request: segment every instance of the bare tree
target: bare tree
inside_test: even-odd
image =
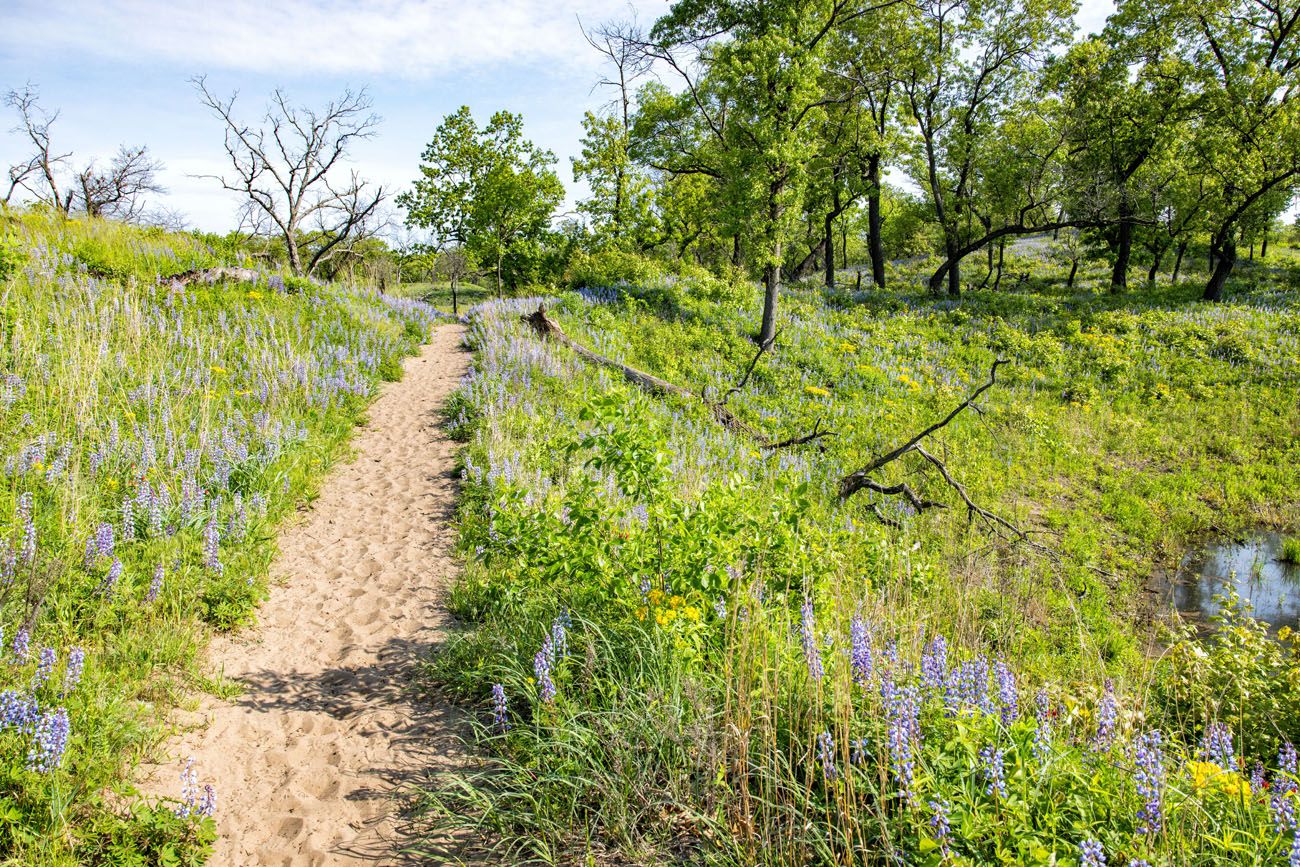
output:
[[[9,186],[3,200],[7,204],[18,189],[24,189],[39,201],[67,213],[72,205],[73,191],[64,192],[60,187],[59,172],[72,153],[57,154],[52,150],[50,128],[58,117],[58,112],[48,113],[39,105],[39,94],[37,88],[29,82],[23,88],[7,92],[4,99],[5,105],[18,113],[20,123],[10,131],[25,137],[33,150],[25,162],[12,165],[8,169]]]
[[[93,161],[77,175],[79,201],[78,205],[90,217],[109,217],[129,221],[139,219],[144,212],[142,198],[145,193],[164,191],[156,178],[163,165],[149,155],[148,148],[143,146],[133,147],[122,146],[104,170],[100,170]]]
[[[379,122],[367,93],[348,90],[320,110],[292,105],[281,88],[274,91],[260,128],[240,122],[234,115],[235,94],[225,101],[213,94],[202,76],[191,79],[203,102],[225,125],[225,148],[233,170],[229,175],[206,175],[246,198],[245,222],[283,238],[293,273],[309,275],[358,236],[370,233],[379,205],[388,196],[383,187],[372,187],[354,171],[342,172],[350,149],[357,141],[371,138]]]

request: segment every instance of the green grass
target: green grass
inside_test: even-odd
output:
[[[817,420],[836,434],[821,447],[772,452],[720,428],[698,402],[648,397],[559,347],[541,344],[517,321],[537,300],[484,307],[474,324],[475,370],[448,415],[466,445],[461,529],[468,565],[450,603],[474,627],[428,666],[430,682],[482,707],[480,746],[493,758],[480,776],[429,789],[426,814],[437,829],[471,831],[506,862],[751,863],[1078,863],[1080,844],[1098,838],[1112,863],[1271,864],[1284,860],[1293,836],[1277,833],[1266,801],[1242,795],[1251,761],[1264,762],[1276,788],[1292,778],[1277,769],[1278,741],[1300,737],[1300,645],[1233,613],[1211,641],[1153,631],[1148,583],[1205,533],[1297,526],[1300,322],[1291,267],[1273,258],[1243,269],[1222,306],[1197,303],[1195,279],[1108,295],[1101,265],[1085,268],[1073,293],[1049,262],[1010,257],[1009,271],[1029,274],[1000,292],[969,292],[959,303],[923,294],[920,270],[892,269],[893,290],[856,295],[798,286],[784,294],[779,343],[728,406],[773,440],[806,432]],[[703,394],[723,394],[752,358],[757,292],[694,294],[669,279],[640,291],[563,295],[548,304],[569,335],[599,351]],[[984,400],[929,443],[978,502],[1033,534],[1037,550],[974,525],[935,472],[909,458],[879,474],[882,482],[904,482],[950,507],[914,514],[889,498],[837,500],[836,480],[944,415],[983,379],[995,357],[1010,359]],[[1153,727],[1163,732],[1165,830],[1141,833],[1132,743]],[[887,723],[901,714],[897,690],[917,688],[919,736],[910,737],[915,799],[901,798],[900,748]],[[1227,724],[1245,764],[1231,768],[1197,765],[1201,738],[1212,723]],[[916,676],[942,636],[949,650],[946,676],[968,685],[960,701]],[[990,748],[1004,758],[1008,791],[991,795],[981,774]],[[947,804],[953,836],[936,839],[931,800]],[[509,732],[493,720],[491,685],[503,686]],[[1001,662],[1016,688],[1000,693],[989,672]],[[870,650],[872,673],[852,664],[853,649]],[[881,525],[870,505],[902,525]],[[568,650],[555,650],[558,623]]]
[[[425,338],[436,316],[428,307],[357,290],[306,285],[298,295],[278,291],[266,282],[173,287],[158,277],[219,263],[214,252],[190,236],[41,214],[5,212],[6,256],[16,259],[0,285],[0,449],[6,472],[0,485],[0,513],[9,529],[0,540],[4,577],[0,608],[4,648],[0,676],[10,707],[34,700],[44,719],[66,710],[71,734],[65,753],[45,769],[31,760],[40,739],[30,727],[7,725],[0,732],[0,861],[27,865],[200,863],[213,836],[211,820],[174,817],[171,805],[140,798],[130,786],[132,769],[164,736],[166,715],[190,690],[219,687],[197,673],[198,656],[210,631],[236,628],[253,620],[275,549],[276,524],[312,496],[326,469],[341,456],[379,380],[400,375],[399,360]],[[73,647],[85,651],[85,674],[74,688],[64,681]],[[39,660],[43,651],[55,659],[47,678]],[[25,655],[14,652],[20,631],[30,646]],[[239,804],[239,792],[221,792],[225,804]],[[29,501],[30,526],[19,513]]]

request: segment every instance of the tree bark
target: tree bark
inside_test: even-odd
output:
[[[838,214],[827,214],[824,219],[824,281],[826,289],[834,289],[835,283],[834,221]]]
[[[1184,241],[1178,245],[1176,252],[1176,257],[1174,266],[1171,277],[1171,282],[1176,285],[1179,280],[1179,276],[1183,259],[1188,247],[1188,243]]]
[[[458,295],[457,291],[458,287],[458,282],[454,275],[451,281],[451,289],[453,304],[453,315],[458,317]]]
[[[1079,265],[1079,259],[1075,259],[1071,261],[1071,266],[1067,280],[1067,289],[1073,289],[1075,279]]]
[[[878,288],[885,288],[885,265],[882,234],[883,224],[881,209],[880,163],[882,158],[877,154],[868,158],[868,252],[870,257],[872,278]]]
[[[1267,257],[1269,238],[1269,232],[1265,231],[1262,237],[1260,255],[1260,260],[1265,260]]]
[[[1153,251],[1153,257],[1151,265],[1148,271],[1147,280],[1148,284],[1154,285],[1162,263],[1166,248],[1161,247]]]
[[[1221,300],[1224,287],[1235,265],[1237,257],[1235,235],[1230,229],[1221,235],[1213,246],[1215,264],[1204,291],[1203,300],[1217,302]]]
[[[783,249],[780,227],[782,212],[780,198],[784,183],[778,180],[770,184],[768,214],[771,237],[770,259],[764,270],[764,305],[759,333],[756,339],[760,346],[766,345],[774,341],[776,330],[776,319],[781,283],[781,265]]]
[[[1134,226],[1131,217],[1131,208],[1126,204],[1121,204],[1115,248],[1115,260],[1112,272],[1110,287],[1111,293],[1120,293],[1127,290],[1127,275],[1131,256]]]

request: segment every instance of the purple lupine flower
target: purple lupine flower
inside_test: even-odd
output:
[[[1143,803],[1137,814],[1139,834],[1156,834],[1161,830],[1163,822],[1163,801],[1165,777],[1162,737],[1159,731],[1153,730],[1138,737],[1134,744],[1135,771],[1134,776],[1137,792]]]
[[[713,607],[714,614],[718,620],[726,620],[727,616],[727,606],[725,598],[720,596],[716,600]]]
[[[1128,867],[1151,867],[1150,863],[1144,859],[1134,858],[1129,861]]]
[[[835,779],[838,774],[834,752],[834,740],[829,731],[824,731],[817,736],[818,754],[822,767],[824,779],[829,780]]]
[[[17,662],[26,662],[29,657],[30,635],[28,628],[22,627],[16,632],[11,646],[11,650]]]
[[[114,529],[111,523],[100,523],[93,537],[96,551],[99,557],[108,558],[113,556],[114,550]]]
[[[873,674],[874,664],[872,651],[870,630],[864,618],[856,614],[850,621],[850,643],[851,669],[854,682],[865,689]]]
[[[853,765],[864,765],[867,759],[866,738],[859,738],[850,741],[850,763]]]
[[[1265,769],[1262,763],[1257,760],[1253,766],[1250,778],[1250,785],[1252,794],[1258,795],[1265,791],[1266,787],[1265,778]]]
[[[568,651],[567,631],[572,626],[572,619],[568,609],[562,609],[553,621],[550,634],[553,653],[552,661],[567,655]]]
[[[1105,867],[1107,862],[1102,843],[1094,839],[1083,841],[1080,845],[1080,867]]]
[[[940,849],[942,859],[948,859],[951,854],[951,839],[950,806],[945,799],[937,798],[929,801],[929,807],[932,812],[930,824]]]
[[[1206,760],[1214,763],[1226,770],[1235,770],[1237,766],[1232,732],[1226,725],[1220,722],[1215,722],[1208,725],[1203,736],[1200,751],[1201,756]]]
[[[919,709],[919,695],[916,686],[895,688],[887,677],[884,682],[890,683],[890,693],[887,703],[887,738],[894,777],[900,788],[900,793],[909,804],[915,804],[915,792],[913,788],[913,780],[915,768],[914,751],[920,740]]]
[[[994,663],[994,677],[998,690],[998,697],[999,713],[1002,725],[1009,728],[1015,722],[1019,715],[1017,682],[1014,674],[1004,661],[999,660]]]
[[[108,599],[111,599],[123,572],[123,565],[120,559],[115,558],[110,566],[108,571],[97,590],[100,595]]]
[[[218,575],[222,574],[224,568],[220,560],[220,551],[221,533],[215,511],[204,529],[204,563],[206,568]]]
[[[124,495],[121,504],[120,511],[124,538],[129,539],[134,538],[136,534],[135,525],[134,500],[128,495]]]
[[[151,603],[155,602],[158,598],[162,589],[165,575],[165,568],[162,562],[156,564],[146,597],[147,601]]]
[[[52,771],[60,766],[67,748],[70,731],[70,723],[66,709],[61,707],[42,714],[35,723],[32,740],[27,759],[27,766],[29,770],[41,773]]]
[[[183,819],[188,818],[196,813],[200,789],[197,780],[197,774],[194,768],[194,757],[188,757],[180,773],[181,787],[181,795],[180,802],[174,810],[176,816]]]
[[[534,670],[538,688],[539,699],[545,703],[551,703],[556,695],[556,689],[551,677],[554,654],[549,634],[543,641],[542,647],[534,656]]]
[[[1298,788],[1296,779],[1297,769],[1297,755],[1295,747],[1289,742],[1284,742],[1279,749],[1278,758],[1278,771],[1274,775],[1270,796],[1270,804],[1277,832],[1281,834],[1297,828],[1295,799],[1292,795]]]
[[[1050,698],[1046,690],[1041,688],[1036,692],[1035,703],[1035,709],[1036,729],[1033,742],[1033,751],[1036,758],[1040,763],[1044,762],[1050,752],[1052,741],[1051,711]]]
[[[942,635],[936,635],[924,648],[921,661],[921,682],[926,691],[937,692],[943,689],[947,678],[947,658],[948,650],[946,641]]]
[[[87,538],[83,560],[83,567],[88,570],[93,567],[96,559],[97,551],[94,536]]]
[[[215,814],[216,810],[216,798],[215,789],[212,784],[205,784],[202,788],[202,793],[197,802],[194,811],[196,815],[208,818],[212,818]]]
[[[986,784],[985,791],[987,795],[1005,798],[1007,794],[1005,779],[1005,770],[1003,753],[994,745],[988,745],[980,750],[979,756],[981,763],[980,774]]]
[[[812,601],[806,598],[801,607],[800,633],[803,650],[810,678],[814,681],[820,681],[824,675],[824,670],[819,646],[816,639],[814,611]]]
[[[85,651],[80,647],[74,647],[69,652],[68,660],[65,668],[62,694],[66,695],[72,692],[79,683],[84,669]]]
[[[1293,842],[1289,853],[1288,862],[1288,867],[1300,867],[1300,831],[1297,831],[1293,839]]]
[[[29,730],[38,718],[38,708],[35,700],[29,695],[10,689],[0,693],[0,730],[13,729],[21,731]]]
[[[46,683],[52,673],[57,661],[57,651],[52,647],[46,647],[41,650],[38,657],[37,667],[34,673],[31,688],[33,693]]]
[[[23,541],[18,553],[19,560],[24,563],[31,563],[35,558],[37,547],[37,537],[33,513],[33,495],[29,492],[24,492],[19,499],[16,517],[17,521],[23,528]]]
[[[493,720],[500,734],[504,734],[509,731],[508,710],[507,700],[503,685],[499,683],[492,686],[493,705]]]
[[[1107,679],[1104,686],[1103,695],[1097,709],[1097,731],[1093,740],[1093,750],[1103,752],[1109,749],[1113,743],[1118,717],[1118,707],[1115,695],[1113,680]]]

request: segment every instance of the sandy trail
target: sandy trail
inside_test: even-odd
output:
[[[442,432],[438,410],[466,371],[468,356],[460,347],[464,328],[444,325],[419,355],[406,361],[402,382],[386,386],[355,438],[356,460],[333,471],[304,520],[283,532],[270,597],[259,609],[257,628],[212,642],[209,666],[243,688],[233,701],[204,697],[190,728],[168,750],[175,757],[193,756],[200,781],[217,785],[219,841],[212,865],[309,865],[394,864],[402,830],[395,793],[447,764],[457,753],[458,716],[449,704],[433,704],[406,694],[416,654],[437,642],[448,618],[438,601],[454,570],[452,516],[454,505],[453,444]],[[177,795],[174,764],[153,769],[154,791]]]

